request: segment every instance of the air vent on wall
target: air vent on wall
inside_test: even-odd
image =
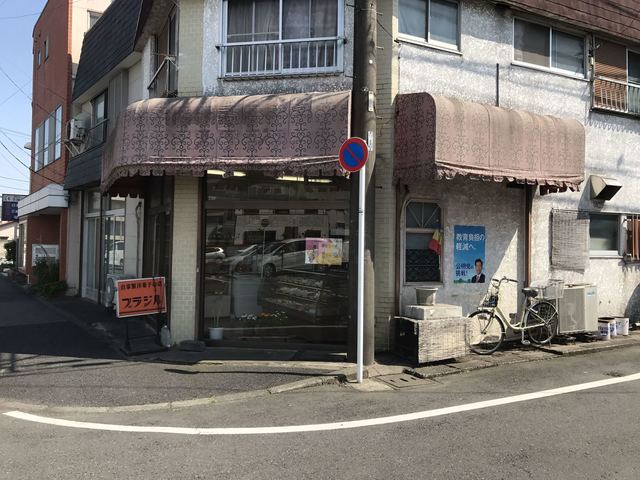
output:
[[[591,194],[591,198],[595,200],[610,200],[621,189],[622,185],[618,180],[612,178],[608,178],[596,175],[590,175]]]

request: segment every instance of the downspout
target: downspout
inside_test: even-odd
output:
[[[531,281],[532,245],[532,208],[533,198],[536,187],[528,184],[525,187],[525,271],[524,286],[527,287],[530,285]]]

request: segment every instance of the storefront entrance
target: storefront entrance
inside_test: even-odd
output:
[[[223,177],[222,172],[210,171],[206,183],[205,215],[203,233],[202,335],[206,338],[218,336],[224,342],[311,344],[333,345],[342,348],[346,345],[349,308],[348,278],[349,222],[349,181],[342,177],[313,178],[292,176],[270,177],[259,174],[236,172],[233,176]],[[211,328],[221,329],[210,333]]]

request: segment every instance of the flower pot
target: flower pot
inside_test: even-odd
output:
[[[223,338],[223,332],[224,328],[222,327],[212,327],[210,328],[209,329],[209,339],[212,340],[222,340]]]
[[[436,301],[436,295],[438,288],[436,287],[416,287],[416,297],[418,305],[435,305]]]

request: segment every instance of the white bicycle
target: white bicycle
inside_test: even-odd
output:
[[[467,336],[470,349],[477,354],[488,355],[496,351],[501,345],[505,338],[507,327],[521,333],[521,342],[525,345],[536,344],[540,345],[549,343],[558,332],[558,312],[556,306],[547,299],[538,297],[542,291],[549,289],[554,291],[555,298],[561,298],[563,287],[563,282],[558,280],[551,280],[545,288],[523,288],[524,299],[516,322],[511,323],[499,307],[500,292],[502,284],[506,282],[518,283],[518,281],[504,277],[500,279],[492,279],[487,293],[476,311],[469,315],[468,332]]]

